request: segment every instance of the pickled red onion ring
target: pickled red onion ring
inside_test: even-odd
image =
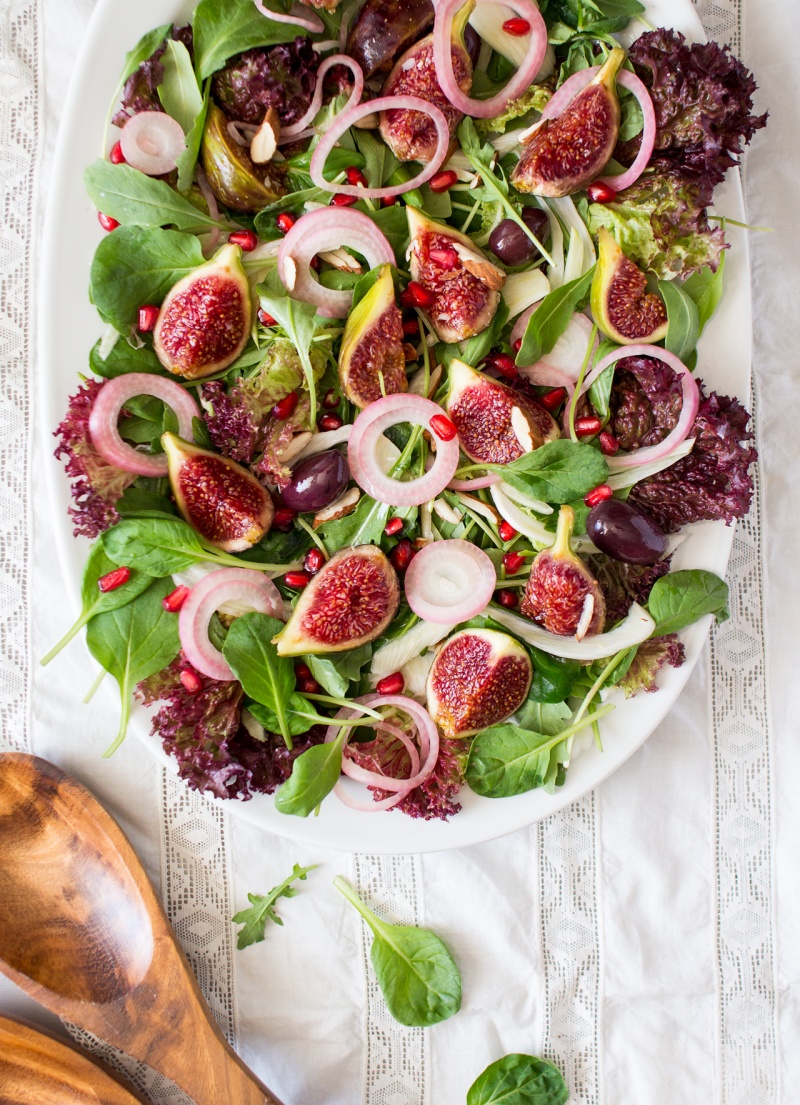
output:
[[[208,631],[210,618],[224,603],[233,601],[248,605],[251,610],[278,618],[282,617],[282,598],[272,581],[251,569],[228,568],[210,572],[193,587],[180,610],[178,627],[182,650],[196,670],[210,678],[222,681],[230,681],[236,678],[222,654],[210,641]]]
[[[434,58],[437,80],[447,98],[458,110],[474,118],[491,118],[503,112],[510,101],[522,95],[530,87],[541,67],[547,51],[547,29],[543,18],[534,0],[505,0],[505,4],[531,25],[529,49],[524,63],[498,94],[486,100],[477,100],[465,94],[458,85],[453,70],[451,46],[453,16],[463,7],[464,0],[439,0],[436,6],[433,36]],[[496,0],[477,0],[478,3],[496,3]]]
[[[292,138],[299,139],[300,134],[314,119],[322,106],[323,92],[323,78],[330,69],[337,65],[343,65],[350,68],[354,77],[353,88],[348,101],[343,110],[347,111],[351,107],[359,104],[363,93],[364,83],[363,71],[359,63],[349,56],[339,53],[324,60],[319,67],[316,74],[316,84],[312,100],[308,109],[298,121],[288,126],[281,128],[281,140]]]
[[[265,7],[261,0],[253,0],[254,5],[261,15],[278,23],[293,25],[300,27],[311,33],[322,33],[325,28],[321,20],[314,15],[304,16],[279,13]]]
[[[487,554],[467,540],[447,539],[428,544],[419,551],[408,567],[405,578],[405,593],[410,609],[422,619],[439,624],[451,624],[466,621],[482,612],[491,600],[497,581],[495,568]]]
[[[159,176],[177,168],[177,159],[186,147],[185,135],[179,123],[170,116],[162,112],[150,111],[140,111],[128,119],[121,132],[120,146],[126,162],[132,167],[149,176]]]
[[[358,485],[377,501],[397,506],[418,505],[434,498],[441,493],[452,479],[459,464],[459,445],[457,436],[447,442],[436,437],[436,451],[433,465],[423,476],[407,481],[394,479],[383,471],[375,455],[384,430],[405,421],[430,431],[430,420],[436,415],[442,415],[442,408],[432,401],[410,393],[398,393],[378,399],[361,411],[354,423],[348,444],[348,457],[351,474]]]
[[[435,105],[415,96],[401,95],[382,97],[364,102],[354,107],[349,107],[335,118],[315,149],[310,163],[309,172],[314,185],[328,192],[372,199],[397,196],[417,188],[434,176],[446,159],[451,141],[448,123],[442,111]],[[367,115],[395,109],[416,111],[428,115],[435,124],[437,131],[437,147],[431,160],[415,177],[404,183],[385,187],[367,188],[356,185],[335,184],[324,179],[323,171],[326,159],[341,136],[357,121]]]
[[[471,479],[453,479],[447,486],[448,490],[467,492],[478,490],[490,487],[500,482],[501,478],[499,475],[492,473],[484,476]]]
[[[178,435],[188,441],[194,441],[192,423],[194,418],[201,418],[201,411],[189,392],[176,382],[150,373],[127,373],[105,382],[97,395],[89,418],[89,431],[94,448],[106,462],[128,472],[143,476],[162,477],[169,471],[165,454],[149,455],[141,452],[122,440],[117,423],[125,402],[135,396],[150,395],[160,399],[173,410],[178,418]]]

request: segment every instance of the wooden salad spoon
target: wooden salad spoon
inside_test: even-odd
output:
[[[112,1076],[71,1046],[23,1023],[0,1016],[0,1105],[141,1105],[141,1099],[126,1088]]]
[[[60,1016],[168,1077],[200,1105],[281,1105],[274,1095],[252,1074],[224,1039],[207,1006],[170,925],[127,838],[89,791],[47,761],[22,753],[0,753],[0,970],[34,999]]]

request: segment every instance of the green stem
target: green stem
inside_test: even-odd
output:
[[[111,757],[124,741],[126,735],[129,718],[130,708],[130,697],[128,685],[121,687],[121,714],[119,730],[113,742],[103,754],[104,759]]]
[[[91,616],[90,612],[84,611],[78,619],[62,638],[58,642],[40,661],[41,665],[45,666],[50,663],[77,634],[86,624]]]
[[[578,721],[583,717],[592,701],[605,683],[609,676],[622,660],[629,650],[627,648],[619,651],[610,659],[609,663],[605,666],[584,698],[576,714],[575,720]]]
[[[325,545],[322,539],[304,519],[298,516],[296,520],[300,527],[305,530],[325,556],[326,560],[329,558],[329,554]]]
[[[297,692],[303,697],[313,701],[318,701],[330,705],[351,709],[356,709],[368,716],[378,720],[382,720],[382,715],[376,710],[362,705],[356,704],[351,701],[332,696],[302,692]]]
[[[232,555],[222,552],[214,546],[200,539],[204,549],[203,555],[196,555],[195,559],[199,561],[212,561],[218,563],[240,568],[250,568],[256,570],[281,574],[293,570],[302,568],[304,562],[300,560],[286,564],[272,564],[253,561],[244,561]]]
[[[100,671],[83,699],[83,704],[89,704],[94,696],[97,690],[101,684],[107,673],[105,669],[101,667]]]
[[[549,747],[553,747],[562,741],[568,739],[576,734],[588,725],[593,725],[603,717],[606,716],[616,708],[612,703],[601,707],[592,714],[575,720],[571,725],[552,738],[552,742],[549,742]]]

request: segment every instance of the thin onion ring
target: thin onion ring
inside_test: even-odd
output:
[[[501,476],[497,474],[491,473],[484,476],[478,477],[471,479],[453,479],[447,486],[448,490],[467,492],[483,489],[493,486],[501,481]]]
[[[363,94],[364,84],[363,71],[359,63],[349,56],[339,53],[324,60],[320,65],[316,74],[316,85],[310,106],[298,121],[286,127],[281,127],[281,141],[291,138],[299,139],[301,133],[313,120],[322,106],[323,92],[323,79],[326,73],[333,67],[341,64],[350,68],[354,77],[353,88],[347,103],[343,109],[345,111],[359,103]]]
[[[495,568],[487,554],[467,540],[446,539],[428,544],[419,551],[407,569],[404,583],[406,599],[413,612],[423,619],[438,624],[462,623],[481,613],[492,599],[497,581]]]
[[[300,27],[311,33],[322,33],[325,28],[321,20],[315,16],[302,16],[279,13],[265,7],[261,0],[253,0],[255,7],[263,16],[276,22]]]
[[[141,111],[127,119],[120,136],[120,146],[126,162],[132,167],[149,176],[158,176],[173,171],[177,166],[177,159],[186,147],[185,134],[179,123],[165,112]]]

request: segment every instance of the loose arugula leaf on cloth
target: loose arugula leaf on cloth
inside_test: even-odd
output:
[[[371,960],[384,998],[392,1016],[402,1025],[427,1027],[447,1019],[460,1010],[462,991],[460,971],[445,943],[428,929],[387,923],[379,919],[354,892],[341,876],[337,876],[333,883],[366,921],[374,935],[371,951]]]
[[[250,907],[236,913],[232,919],[232,923],[244,926],[238,933],[237,948],[241,950],[251,945],[265,940],[267,922],[271,921],[282,927],[283,921],[277,913],[275,906],[278,899],[282,897],[289,898],[294,897],[299,891],[291,884],[298,880],[305,881],[310,871],[318,868],[316,864],[304,868],[295,862],[290,875],[265,895],[248,894],[248,899],[251,903]]]
[[[648,601],[648,609],[656,624],[652,636],[659,637],[678,632],[690,625],[706,614],[714,614],[718,623],[725,621],[729,617],[728,604],[729,589],[726,583],[712,572],[696,569],[673,572],[655,582]]]
[[[596,266],[593,266],[586,274],[555,289],[544,298],[528,322],[516,359],[517,365],[530,365],[534,364],[553,349],[559,338],[566,330],[574,314],[585,306],[589,296]]]
[[[569,1096],[569,1090],[559,1070],[551,1062],[529,1055],[516,1053],[504,1056],[487,1067],[468,1090],[466,1105],[564,1105]]]
[[[171,188],[165,181],[149,177],[125,164],[116,165],[99,158],[84,174],[84,182],[89,195],[98,210],[114,218],[121,224],[133,224],[145,227],[173,226],[177,229],[194,233],[206,231],[214,227],[228,228],[224,222],[216,221]]]
[[[231,56],[258,46],[267,46],[293,41],[297,34],[297,27],[267,19],[261,15],[250,0],[201,0],[194,14],[195,69],[201,82],[224,65]],[[288,6],[284,0],[270,0],[275,11],[288,12]]]
[[[295,686],[294,668],[291,659],[279,656],[272,640],[283,628],[283,623],[276,619],[260,613],[252,612],[236,618],[228,631],[223,648],[223,655],[248,696],[267,708],[271,717],[277,721],[277,729],[283,737],[288,748],[292,749],[292,744],[288,713]],[[305,732],[313,722],[307,723],[299,732]],[[274,729],[270,723],[267,728]]]
[[[108,757],[118,748],[126,735],[130,709],[131,694],[136,684],[164,668],[173,661],[180,649],[177,618],[163,609],[162,601],[174,588],[173,581],[169,578],[156,581],[126,605],[95,614],[89,621],[87,631],[87,645],[92,655],[118,682],[121,696],[121,719],[117,736],[103,756]]]
[[[257,288],[261,308],[275,319],[294,344],[301,361],[310,401],[310,409],[309,420],[312,425],[316,423],[317,403],[314,367],[310,355],[311,344],[316,332],[316,311],[314,305],[298,301],[289,296],[275,269],[265,283]]]
[[[503,466],[490,466],[502,471],[503,479],[513,487],[533,497],[552,504],[562,504],[580,498],[593,488],[605,482],[609,471],[607,462],[601,453],[590,445],[557,439]]]
[[[689,294],[675,281],[659,281],[658,290],[665,304],[668,321],[668,330],[665,342],[665,348],[686,363],[696,348],[700,333],[700,324],[698,308]]]
[[[348,729],[343,727],[334,741],[310,747],[295,760],[290,777],[277,792],[275,798],[275,808],[283,814],[304,817],[308,817],[333,790],[341,774],[344,745],[347,739]]]

